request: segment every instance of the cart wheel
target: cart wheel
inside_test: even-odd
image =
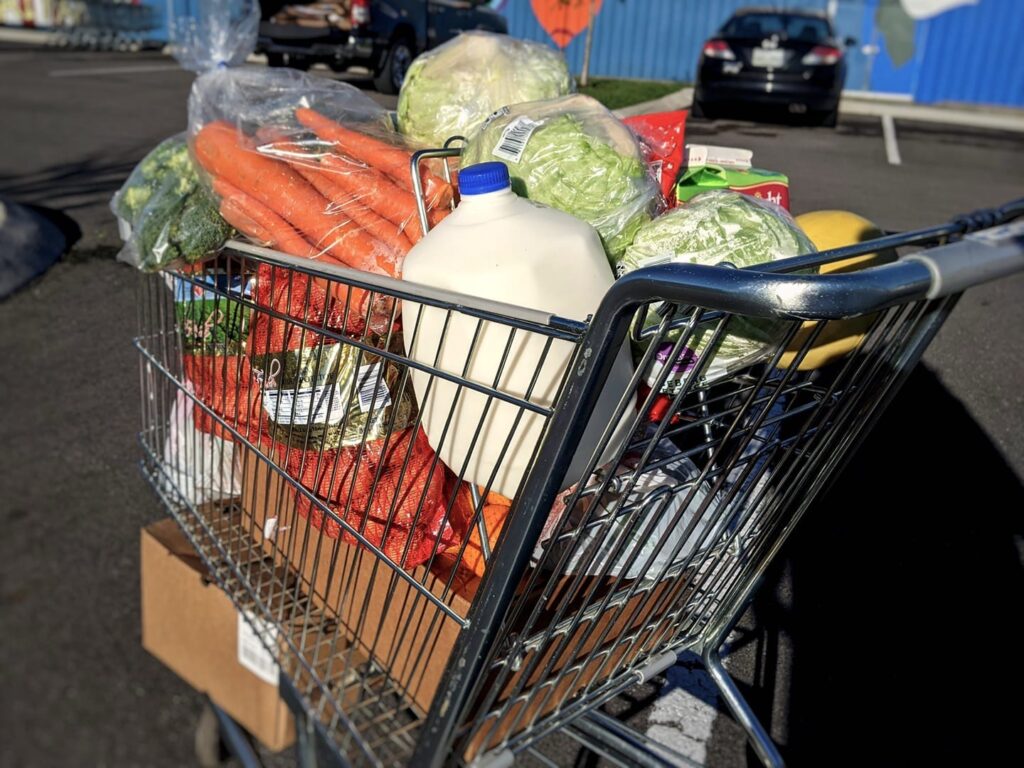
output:
[[[231,755],[221,737],[219,724],[215,713],[210,705],[205,703],[196,726],[194,741],[194,746],[197,763],[200,768],[224,768],[231,764]]]

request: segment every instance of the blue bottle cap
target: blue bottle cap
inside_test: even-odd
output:
[[[475,195],[502,190],[510,187],[510,179],[507,167],[503,162],[485,162],[468,166],[459,172],[459,191],[461,195]]]

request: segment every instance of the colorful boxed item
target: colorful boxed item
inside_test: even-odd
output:
[[[753,168],[742,170],[727,168],[708,164],[689,167],[685,169],[676,186],[676,197],[679,203],[685,203],[700,193],[715,189],[724,189],[752,196],[778,205],[789,211],[789,181],[787,176],[781,173]]]

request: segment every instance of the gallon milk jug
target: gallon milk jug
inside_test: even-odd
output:
[[[404,280],[583,321],[595,312],[614,278],[598,236],[592,227],[570,215],[520,198],[511,190],[507,167],[503,163],[489,162],[467,167],[460,172],[461,204],[410,250],[403,265]],[[547,407],[553,406],[575,347],[572,343],[525,331],[406,300],[402,309],[405,349],[412,360],[519,398]],[[428,441],[446,465],[466,480],[511,498],[515,497],[543,432],[547,417],[411,367],[412,380]],[[632,366],[627,345],[621,349],[566,478],[566,486],[578,481],[631,378]],[[625,440],[633,412],[629,408],[600,461],[610,460]]]

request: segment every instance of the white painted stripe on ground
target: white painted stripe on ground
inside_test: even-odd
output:
[[[160,64],[140,64],[136,65],[67,69],[53,70],[49,72],[49,77],[80,77],[145,73],[162,71],[181,70],[181,66],[171,63],[162,63]]]
[[[881,116],[882,129],[887,159],[890,165],[901,165],[901,160],[896,135],[895,124],[892,114],[886,113]]]
[[[667,684],[653,706],[649,716],[646,735],[698,764],[705,764],[707,756],[707,744],[711,736],[713,725],[720,711],[712,702],[719,702],[718,692],[714,683],[699,663],[689,664],[682,662],[666,671]]]

